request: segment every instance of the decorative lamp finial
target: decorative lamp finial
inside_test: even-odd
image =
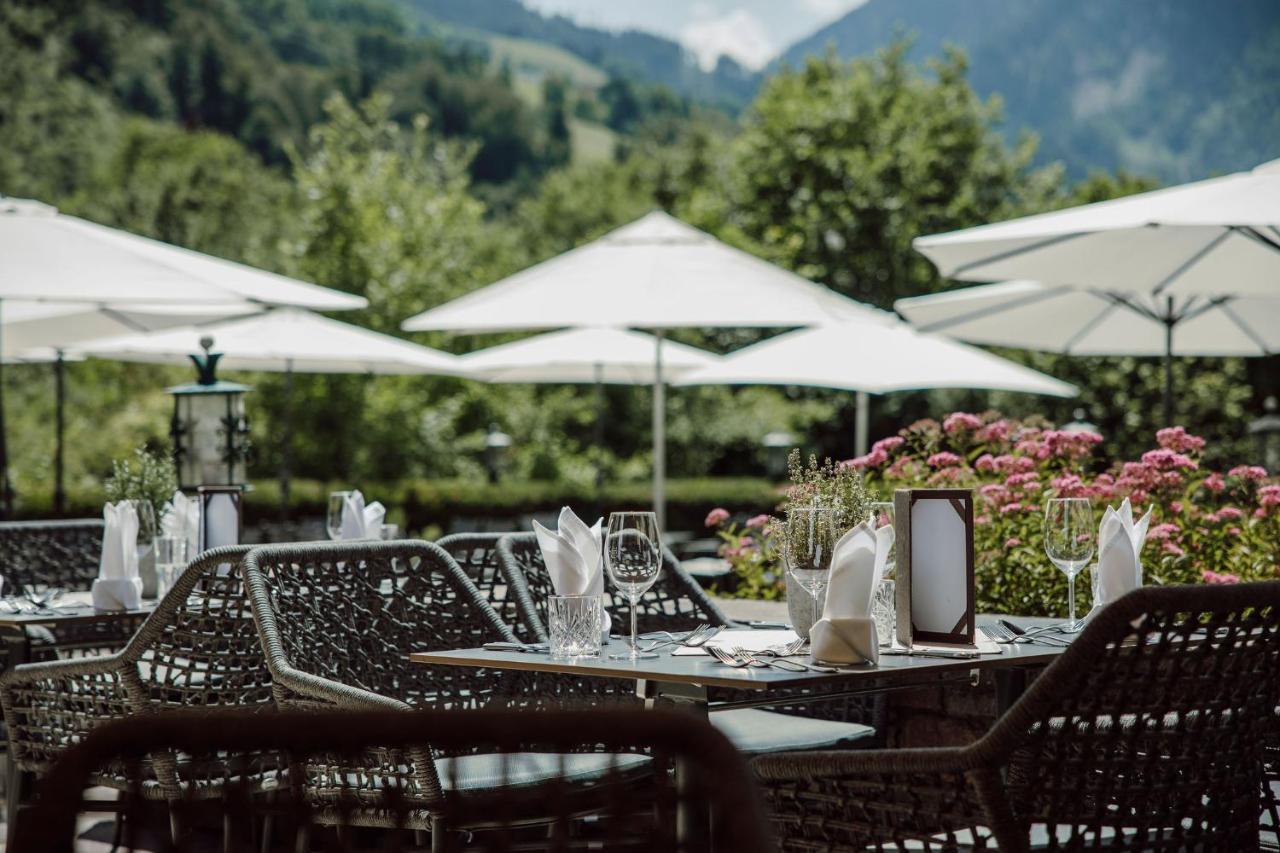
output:
[[[217,384],[216,369],[222,354],[211,352],[214,342],[214,337],[207,335],[200,338],[199,344],[204,351],[204,356],[193,354],[189,356],[197,368],[197,384],[207,386]]]

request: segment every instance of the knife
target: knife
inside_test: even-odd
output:
[[[957,651],[941,650],[884,649],[878,653],[882,656],[901,656],[924,657],[952,659],[975,659],[980,657],[980,653],[976,651],[955,650]]]
[[[511,642],[490,642],[483,646],[484,650],[542,654],[549,653],[549,645],[545,644],[530,644]]]

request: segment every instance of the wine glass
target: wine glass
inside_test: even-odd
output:
[[[631,604],[631,635],[629,652],[609,655],[613,659],[637,660],[658,657],[653,653],[639,652],[637,637],[637,608],[640,598],[657,581],[662,561],[660,538],[656,516],[654,512],[615,512],[610,515],[604,548],[605,565],[613,584]]]
[[[895,523],[895,504],[891,501],[877,501],[870,504],[870,518],[871,526],[875,529],[885,526],[893,527]],[[895,549],[891,548],[885,562],[883,575],[885,579],[893,578],[896,566],[896,558]]]
[[[330,492],[326,518],[326,527],[329,538],[333,540],[341,540],[343,515],[346,499],[352,494],[351,490]]]
[[[828,583],[834,546],[839,537],[838,526],[841,512],[835,507],[812,506],[792,508],[788,512],[784,537],[783,552],[785,564],[795,579],[814,599],[817,606],[821,607],[823,594]]]
[[[1075,578],[1088,563],[1094,552],[1094,521],[1091,500],[1084,498],[1051,498],[1046,505],[1043,525],[1044,547],[1047,555],[1057,568],[1066,574],[1068,581],[1069,611],[1067,623],[1061,627],[1062,632],[1071,633],[1079,631],[1083,625],[1076,617]]]

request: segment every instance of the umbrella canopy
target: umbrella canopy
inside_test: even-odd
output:
[[[821,323],[844,314],[864,312],[864,307],[826,288],[719,241],[665,213],[657,210],[594,241],[404,321],[403,328],[410,331],[447,330],[475,332],[601,326],[654,329],[804,326]]]
[[[1013,281],[965,288],[950,292],[899,300],[894,307],[921,331],[938,331],[970,342],[1079,355],[1115,355],[1158,356],[1166,354],[1168,327],[1159,316],[1136,310],[1106,293],[1028,281]],[[1175,325],[1171,352],[1181,356],[1261,356],[1280,351],[1280,296],[1205,300]]]
[[[639,385],[654,382],[657,339],[652,335],[628,330],[592,328],[559,331],[493,347],[463,356],[460,360],[472,377],[493,382],[520,383],[593,383]],[[663,346],[663,371],[668,378],[677,377],[695,369],[712,365],[719,357],[702,350],[674,342],[665,342]]]
[[[786,333],[730,354],[712,366],[691,372],[675,383],[679,385],[714,384],[758,384],[812,386],[858,391],[856,419],[856,452],[860,455],[867,451],[869,418],[867,394],[938,388],[1001,390],[1064,397],[1075,396],[1076,387],[976,348],[939,336],[920,333],[899,321],[888,319],[877,322],[848,322]]]
[[[1068,285],[1175,300],[1227,294],[1235,296],[1276,294],[1280,289],[1280,163],[1278,159],[1249,171],[1111,200],[918,239],[912,245],[937,265],[942,275],[972,281],[1031,279],[1051,285]]]
[[[456,356],[299,309],[282,308],[238,319],[211,324],[89,342],[75,350],[86,355],[125,361],[160,363],[184,363],[190,354],[199,352],[201,338],[213,337],[213,350],[222,353],[220,367],[235,370],[322,373],[466,375]]]
[[[596,240],[404,321],[405,330],[499,331],[607,326],[656,330],[654,398],[654,505],[660,524],[664,521],[665,413],[662,330],[676,328],[793,327],[819,324],[844,316],[857,316],[868,309],[830,290],[719,241],[661,211],[655,211]]]
[[[0,256],[5,259],[0,271],[0,300],[16,298],[55,302],[86,302],[116,306],[125,303],[237,303],[246,301],[269,305],[288,305],[328,311],[362,308],[368,303],[362,298],[157,241],[60,213],[54,207],[32,200],[0,198]]]

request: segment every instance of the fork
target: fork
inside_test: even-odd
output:
[[[805,638],[799,638],[788,643],[766,649],[755,654],[759,656],[768,656],[782,661],[789,665],[803,668],[803,670],[828,674],[839,673],[838,669],[825,665],[812,663],[807,661],[799,661],[789,660],[790,656],[800,653],[806,642]]]
[[[709,645],[705,647],[708,652],[721,663],[734,668],[743,668],[753,666],[747,661],[738,659],[729,652],[717,645]]]
[[[1055,637],[1030,636],[1024,635],[1020,636],[1015,634],[1002,624],[996,623],[979,626],[981,631],[989,638],[1000,644],[1013,644],[1021,642],[1032,643],[1040,642],[1050,645],[1069,645],[1065,642]]]
[[[680,639],[659,640],[648,646],[639,650],[645,654],[668,645],[679,645],[691,648],[697,648],[705,643],[719,631],[718,627],[713,628],[709,623],[701,623]]]

